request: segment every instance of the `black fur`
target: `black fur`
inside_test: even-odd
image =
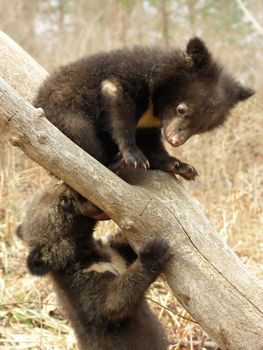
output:
[[[197,173],[194,168],[168,155],[161,143],[161,130],[166,140],[174,147],[180,146],[192,135],[204,132],[223,124],[231,108],[254,93],[251,89],[243,87],[238,83],[217,64],[201,39],[193,38],[187,44],[186,53],[176,49],[168,51],[155,48],[136,47],[132,49],[123,49],[92,55],[63,67],[51,75],[40,89],[34,106],[44,108],[46,117],[77,144],[105,165],[109,166],[116,161],[118,153],[126,165],[145,168],[149,166],[178,174],[187,179],[194,179]],[[161,125],[150,133],[146,127],[138,130],[137,125],[143,115],[152,105],[154,113]]]
[[[42,193],[33,200],[26,213],[23,221],[17,230],[17,234],[27,245],[29,249],[27,264],[31,273],[38,275],[50,274],[61,302],[75,331],[80,349],[99,350],[143,350],[147,349],[158,350],[167,349],[168,345],[165,335],[160,324],[149,308],[144,298],[144,293],[150,285],[162,271],[171,254],[168,244],[162,239],[153,239],[145,245],[137,255],[127,243],[122,235],[118,235],[105,244],[94,239],[92,233],[95,221],[90,219],[86,219],[82,214],[86,209],[76,193],[63,184],[51,184]]]
[[[41,247],[38,247],[30,251],[29,255],[27,257],[27,266],[32,275],[43,276],[47,274],[49,272],[50,268],[48,264],[48,263],[45,262],[41,253]]]

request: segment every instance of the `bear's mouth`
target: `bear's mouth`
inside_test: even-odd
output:
[[[165,139],[171,146],[175,148],[180,146],[184,144],[188,139],[190,137],[188,137],[181,132],[177,132],[175,131],[172,133],[166,133],[166,131],[163,127],[161,130],[162,135]]]

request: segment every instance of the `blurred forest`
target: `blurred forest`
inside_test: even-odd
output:
[[[257,95],[236,109],[225,125],[214,132],[194,137],[176,151],[177,155],[197,168],[200,174],[195,183],[182,182],[201,203],[205,211],[222,236],[245,263],[258,275],[263,277],[263,215],[263,188],[262,184],[263,164],[263,120],[262,116],[263,88],[262,72],[263,66],[263,0],[96,0],[0,0],[0,28],[20,45],[50,72],[58,66],[95,52],[126,46],[139,45],[152,45],[184,48],[189,38],[195,35],[202,37],[216,57],[239,79],[257,90]],[[24,263],[26,254],[25,250],[14,234],[15,228],[21,217],[25,203],[45,181],[47,174],[41,167],[27,159],[21,151],[12,147],[0,137],[0,349],[76,349],[72,332],[56,302],[49,283],[44,279],[34,278],[28,274]],[[164,325],[172,344],[170,349],[197,350],[217,350],[216,346],[196,323],[192,322],[162,281],[158,281],[149,292],[149,298],[154,299],[152,306]],[[112,226],[103,226],[100,231],[109,233]],[[249,349],[249,338],[248,344],[244,344],[244,349]]]
[[[255,69],[259,72],[262,67],[263,27],[263,0],[249,0],[241,2],[240,0],[146,0],[99,0],[95,1],[87,0],[0,0],[0,28],[15,40],[47,69],[50,70],[59,64],[63,64],[99,50],[107,50],[126,45],[139,45],[184,46],[189,37],[197,34],[205,39],[214,52],[223,62],[227,62],[230,69],[241,74],[242,79],[247,80],[254,85],[260,84]],[[245,5],[253,20],[243,11],[240,3]]]

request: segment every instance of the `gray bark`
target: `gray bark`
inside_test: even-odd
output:
[[[15,42],[9,37],[4,33],[0,30],[0,77],[4,78],[15,90],[30,102],[32,101],[37,90],[39,86],[48,75],[48,73],[28,54]]]
[[[29,157],[62,179],[76,190],[101,208],[122,228],[126,230],[127,238],[136,249],[153,236],[161,235],[167,239],[173,248],[174,255],[165,272],[166,279],[174,294],[191,315],[222,348],[228,350],[263,350],[262,336],[263,332],[263,286],[259,279],[240,261],[227,244],[223,242],[218,234],[206,217],[197,201],[190,197],[177,179],[169,174],[159,171],[126,171],[125,175],[129,183],[125,182],[111,172],[73,143],[57,129],[45,119],[41,110],[36,110],[1,78],[0,83],[0,129],[13,145],[20,147]],[[35,94],[35,87],[41,82],[40,73],[33,81],[31,94]],[[19,73],[23,72],[23,59],[19,59]],[[27,70],[30,63],[26,62],[24,69]],[[30,96],[30,90],[26,90],[26,97]],[[32,64],[37,67],[31,59]],[[8,59],[6,65],[10,64]]]

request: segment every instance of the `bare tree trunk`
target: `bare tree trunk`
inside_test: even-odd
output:
[[[170,36],[169,32],[170,28],[169,9],[169,4],[167,0],[161,0],[159,7],[161,15],[162,31],[165,47],[169,47],[170,45]]]
[[[263,284],[247,268],[221,239],[202,211],[198,203],[188,195],[178,180],[166,173],[159,171],[126,171],[126,177],[130,184],[128,184],[111,172],[73,143],[47,120],[43,116],[41,111],[34,108],[20,96],[2,79],[0,83],[0,129],[13,145],[20,147],[28,156],[50,171],[54,173],[79,192],[100,207],[122,228],[126,230],[127,238],[136,249],[154,235],[163,235],[170,243],[173,248],[174,255],[165,272],[166,279],[175,295],[193,317],[224,350],[262,350],[263,346],[262,336],[263,332]],[[23,72],[23,63],[17,71]],[[32,84],[32,95],[35,91],[35,84]],[[40,76],[36,74],[37,84]],[[0,51],[4,42],[0,42]],[[26,62],[24,69],[29,68]],[[19,57],[18,62],[24,62]]]
[[[196,1],[194,0],[187,0],[187,5],[189,16],[189,21],[191,29],[192,35],[194,35],[196,31],[196,18],[195,13]]]
[[[256,19],[248,9],[244,3],[243,4],[242,0],[236,0],[237,3],[239,7],[243,12],[244,14],[247,18],[252,24],[257,31],[262,35],[263,35],[263,28],[258,22]]]
[[[65,4],[64,0],[59,0],[58,5],[58,17],[59,31],[60,33],[64,32],[65,26],[64,28],[65,22]]]
[[[48,74],[40,65],[17,44],[9,37],[7,35],[0,31],[0,75],[26,99],[31,102],[39,86],[47,76]]]

